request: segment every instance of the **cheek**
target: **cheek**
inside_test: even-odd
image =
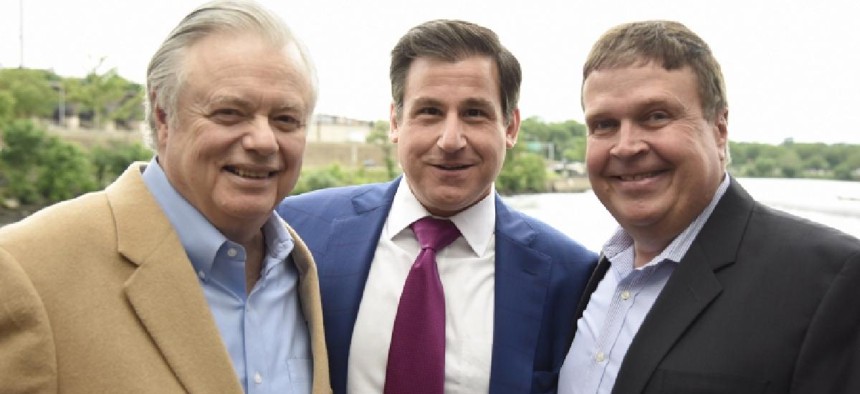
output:
[[[599,167],[602,162],[605,155],[604,151],[601,147],[601,143],[589,141],[587,144],[585,156],[586,165],[590,168],[595,168]]]

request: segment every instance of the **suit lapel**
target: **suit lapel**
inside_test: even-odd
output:
[[[609,260],[601,253],[596,267],[590,277],[583,292],[582,298],[579,301],[573,325],[577,324],[578,319],[582,317],[585,309],[592,295],[597,288],[600,282],[606,274],[610,266]]]
[[[513,213],[502,203],[500,198],[496,196],[495,304],[494,331],[490,385],[490,392],[508,391],[512,388],[530,390],[532,386],[532,376],[534,356],[540,331],[552,262],[548,256],[530,247],[536,234],[527,223]]]
[[[687,330],[721,292],[723,287],[716,275],[717,271],[733,263],[753,205],[751,197],[732,179],[728,189],[672,275],[643,322],[624,358],[613,392],[617,393],[642,392],[660,362]]]
[[[195,275],[177,235],[142,181],[139,163],[128,168],[117,182],[106,190],[116,221],[118,236],[118,252],[139,267],[126,283],[126,295],[135,313],[181,384],[190,392],[208,392],[241,393],[241,388]]]
[[[325,332],[331,363],[332,384],[335,390],[345,389],[350,346],[354,327],[370,268],[382,230],[399,183],[399,179],[379,188],[363,189],[362,193],[352,197],[353,210],[350,215],[334,220],[326,245],[322,250],[325,257],[317,259],[329,262],[320,269],[319,275],[325,278],[321,283],[324,298]]]
[[[323,329],[323,316],[321,306],[319,279],[312,255],[296,232],[291,227],[286,226],[295,243],[295,247],[291,254],[292,259],[295,264],[300,275],[299,283],[300,299],[302,310],[310,336],[313,359],[313,393],[325,393],[330,392],[330,384],[328,366],[328,360]]]

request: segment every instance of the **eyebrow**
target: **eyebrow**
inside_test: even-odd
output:
[[[254,104],[250,101],[241,97],[233,95],[221,95],[213,97],[210,101],[209,105],[233,105],[245,109],[254,107]],[[304,113],[304,105],[301,103],[297,103],[290,100],[285,100],[280,104],[273,108],[277,111],[282,111]]]
[[[481,98],[469,98],[458,104],[458,108],[466,107],[469,108],[475,107],[484,108],[493,108],[493,103],[489,100]],[[421,97],[414,100],[413,105],[414,107],[433,106],[443,106],[444,104],[439,99],[425,97]]]

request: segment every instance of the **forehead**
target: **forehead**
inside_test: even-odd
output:
[[[688,105],[699,104],[697,78],[692,69],[688,66],[672,70],[667,70],[655,63],[651,62],[647,64],[596,70],[591,73],[583,83],[582,96],[583,107],[586,114],[617,105],[630,105],[643,104],[662,100],[681,101]]]
[[[312,89],[309,72],[296,45],[292,43],[280,46],[254,33],[241,33],[225,32],[212,34],[199,40],[187,49],[182,68],[187,83],[200,86],[222,85],[227,86],[254,82],[273,89],[288,89],[300,92],[309,100]]]
[[[451,61],[427,57],[419,57],[412,62],[406,77],[404,94],[406,101],[422,98],[433,98],[439,100],[458,98],[462,96],[474,96],[489,100],[500,101],[500,91],[499,74],[498,69],[493,59],[486,56],[471,56],[455,61]]]

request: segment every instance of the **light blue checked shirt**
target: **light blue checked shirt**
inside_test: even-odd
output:
[[[603,248],[603,253],[610,262],[610,268],[591,297],[582,317],[578,321],[574,341],[560,371],[558,394],[611,393],[623,359],[637,331],[676,267],[686,253],[713,211],[717,203],[728,188],[730,181],[728,176],[724,174],[724,178],[710,203],[690,225],[680,234],[657,256],[640,268],[634,268],[633,240],[620,226]]]
[[[220,232],[173,188],[154,158],[143,173],[144,181],[175,229],[197,275],[204,294],[240,382],[246,393],[290,393],[303,394],[311,392],[312,360],[308,330],[301,309],[298,293],[298,271],[289,256],[294,246],[294,242],[280,217],[274,212],[263,227],[266,245],[266,253],[260,278],[249,294],[245,288],[245,251],[242,246],[229,240]]]

